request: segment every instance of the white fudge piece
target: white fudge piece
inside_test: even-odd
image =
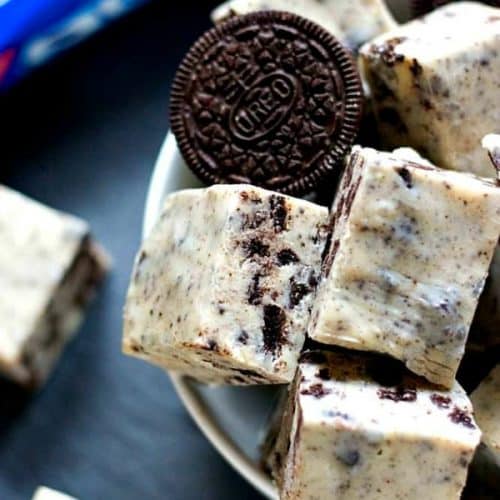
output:
[[[40,486],[35,492],[34,496],[33,496],[32,500],[76,500],[76,498],[62,493],[57,491],[53,489],[42,486]]]
[[[373,500],[399,499],[458,500],[466,480],[468,466],[480,439],[480,431],[472,418],[472,406],[462,388],[456,382],[449,392],[438,390],[420,378],[412,376],[399,364],[392,365],[391,360],[348,353],[324,353],[314,351],[305,353],[301,359],[295,379],[290,389],[289,401],[274,453],[270,461],[282,500],[358,499]]]
[[[412,155],[406,161],[404,150],[386,154],[372,149],[355,147],[350,157],[332,210],[331,224],[333,228],[308,331],[312,339],[323,343],[387,353],[405,362],[409,369],[435,383],[451,388],[460,361],[463,355],[469,329],[500,232],[500,191],[493,181],[481,179],[469,174],[438,169]]]
[[[392,16],[384,0],[314,0],[318,3],[325,6],[337,23],[340,29],[342,39],[351,49],[357,49],[364,43],[378,35],[393,29],[397,27],[397,23]]]
[[[493,461],[496,465],[500,474],[500,365],[497,365],[473,393],[472,392],[471,399],[473,404],[475,417],[482,432],[482,441],[486,447]]]
[[[0,371],[18,383],[32,387],[40,386],[48,376],[65,345],[75,332],[83,317],[84,307],[93,295],[98,282],[102,279],[107,263],[107,258],[101,249],[89,238],[89,226],[80,219],[56,211],[0,185],[0,301]]]
[[[246,185],[218,185],[206,189],[181,191],[169,196],[159,221],[138,254],[125,308],[124,351],[158,364],[167,369],[181,372],[208,383],[250,384],[261,383],[285,383],[292,379],[303,343],[326,237],[327,209],[308,202]]]
[[[311,20],[322,26],[350,47],[354,49],[379,34],[392,29],[397,25],[383,0],[229,0],[218,7],[213,11],[211,17],[215,23],[223,21],[232,16],[241,15],[263,10],[279,10],[291,12]]]
[[[380,36],[360,48],[362,66],[373,96],[373,104],[382,140],[388,148],[407,145],[417,148],[432,161],[445,168],[472,172],[484,176],[493,176],[494,172],[480,145],[482,136],[498,128],[500,121],[500,9],[473,2],[458,2],[443,7],[420,19],[410,22]]]

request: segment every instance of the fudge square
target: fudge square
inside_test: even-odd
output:
[[[482,432],[482,442],[484,446],[483,452],[495,466],[498,474],[500,474],[500,363],[491,372],[481,383],[477,389],[472,393],[471,398],[474,408],[474,413],[478,424]],[[500,484],[498,486],[500,490]]]
[[[326,241],[327,209],[303,200],[281,195],[248,185],[217,185],[209,188],[180,191],[169,196],[158,222],[138,253],[125,307],[123,348],[125,352],[145,359],[170,370],[186,374],[203,382],[241,385],[263,383],[285,383],[292,379],[303,343],[313,297],[320,270],[321,256]]]
[[[473,172],[483,176],[493,176],[491,165],[480,146],[481,138],[486,134],[498,129],[500,121],[500,9],[472,2],[458,2],[440,8],[426,16],[403,25],[378,37],[364,45],[360,51],[362,67],[372,92],[374,109],[378,121],[380,134],[386,148],[406,145],[414,147],[436,164],[444,168]]]
[[[492,181],[478,178],[470,174],[443,170],[433,166],[405,148],[388,154],[367,148],[354,147],[350,156],[333,206],[330,224],[333,228],[326,254],[308,331],[311,338],[322,343],[386,353],[404,362],[409,369],[435,383],[451,388],[464,350],[470,326],[500,232],[500,190]]]
[[[345,352],[306,351],[301,358],[295,379],[291,386],[288,402],[280,432],[276,441],[275,450],[268,461],[279,488],[281,500],[346,499],[397,499],[458,500],[466,480],[468,466],[481,435],[472,417],[472,406],[463,389],[456,382],[449,392],[438,390],[422,378],[411,375],[401,364],[381,357]]]
[[[102,249],[90,238],[88,225],[78,218],[56,211],[3,186],[0,186],[0,302],[0,371],[6,376],[23,385],[33,388],[41,385],[49,375],[64,346],[76,331],[83,317],[85,307],[92,297],[108,266],[108,258]]]

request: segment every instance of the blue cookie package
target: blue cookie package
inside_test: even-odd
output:
[[[42,64],[105,26],[118,17],[148,0],[0,0],[0,91],[9,87],[32,69]]]

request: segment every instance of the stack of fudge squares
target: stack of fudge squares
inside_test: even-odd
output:
[[[221,185],[177,192],[168,196],[158,222],[138,252],[125,305],[123,351],[204,383],[240,385],[290,384],[264,448],[264,460],[278,487],[281,499],[460,499],[477,448],[473,465],[498,492],[500,478],[500,370],[496,367],[469,397],[455,378],[466,351],[498,349],[500,318],[500,191],[494,170],[500,167],[500,103],[500,9],[464,1],[437,9],[426,17],[398,26],[394,23],[377,24],[368,37],[346,34],[323,10],[335,5],[333,0],[313,3],[325,25],[357,50],[363,78],[384,151],[355,145],[349,154],[330,211],[314,203],[250,185]],[[262,8],[263,2],[232,0],[214,12],[215,21]],[[275,3],[290,10],[301,3],[281,1]],[[473,321],[476,333],[468,337]]]
[[[85,308],[94,296],[109,267],[110,260],[106,252],[92,239],[88,223],[78,218],[55,210],[0,184],[0,374],[27,389],[36,389],[43,385],[55,366],[66,345],[76,332],[83,318]]]

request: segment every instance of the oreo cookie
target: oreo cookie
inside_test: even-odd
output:
[[[357,134],[362,112],[362,87],[356,65],[349,51],[327,31],[314,23],[299,16],[285,12],[265,11],[229,19],[201,36],[190,50],[177,71],[171,94],[171,127],[187,164],[206,183],[248,183],[285,193],[299,195],[312,191],[322,179],[340,171],[343,157],[347,153]]]

